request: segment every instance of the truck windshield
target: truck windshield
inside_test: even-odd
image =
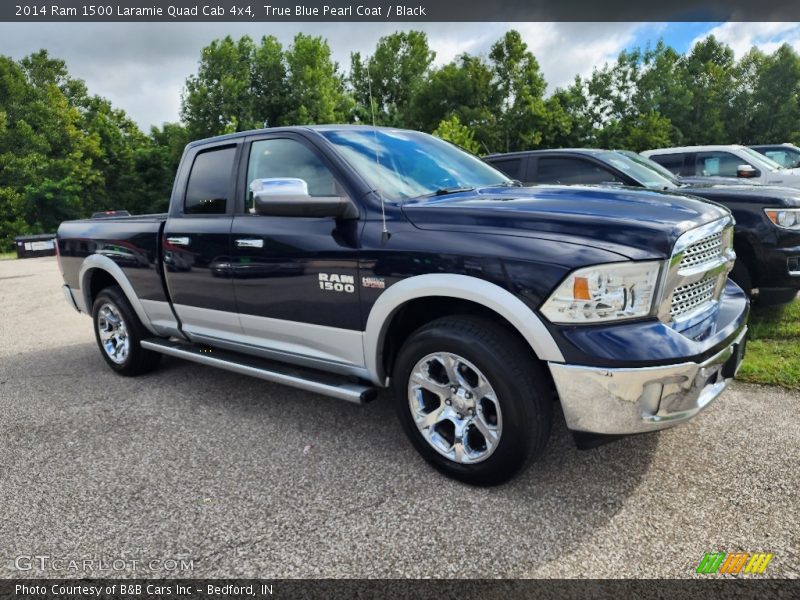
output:
[[[678,188],[681,184],[672,177],[668,177],[658,170],[648,164],[648,159],[641,157],[636,158],[627,152],[623,153],[619,151],[607,151],[599,154],[599,158],[604,161],[625,173],[643,186],[652,189],[666,190]]]
[[[337,148],[343,156],[385,200],[394,201],[455,192],[490,186],[514,185],[514,181],[476,157],[456,147],[433,136],[413,131],[385,129],[359,129],[323,130],[322,135]]]
[[[784,167],[777,162],[766,156],[761,154],[750,148],[744,147],[740,149],[747,155],[754,166],[764,169],[775,171],[784,169]]]

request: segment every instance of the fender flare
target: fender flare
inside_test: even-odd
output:
[[[90,292],[89,280],[93,270],[102,270],[109,274],[119,285],[144,327],[154,335],[158,335],[132,285],[120,267],[108,257],[97,254],[92,254],[83,261],[79,274],[81,297],[86,314],[91,314],[92,306]]]
[[[476,277],[454,274],[427,274],[410,277],[392,285],[379,297],[369,313],[364,338],[365,366],[377,384],[385,384],[386,376],[380,359],[389,325],[398,310],[408,302],[417,299],[433,297],[448,297],[471,301],[486,307],[505,319],[522,335],[540,360],[554,362],[564,362],[563,356],[554,339],[537,314],[513,294],[497,285]]]

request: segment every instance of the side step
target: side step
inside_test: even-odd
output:
[[[234,372],[359,404],[363,404],[372,400],[378,395],[375,387],[350,381],[344,378],[303,368],[200,345],[157,338],[149,338],[141,342],[141,347],[148,350]]]

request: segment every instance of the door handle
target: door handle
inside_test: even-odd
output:
[[[167,237],[166,240],[169,244],[181,246],[188,246],[190,243],[190,237]]]
[[[235,239],[235,246],[242,248],[263,248],[264,244],[264,239]]]

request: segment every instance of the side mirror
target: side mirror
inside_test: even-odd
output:
[[[752,178],[760,176],[760,171],[748,164],[742,164],[737,167],[737,177],[742,178]]]
[[[264,216],[357,218],[359,213],[355,206],[348,198],[337,196],[309,196],[307,184],[304,180],[296,178],[265,178],[253,180],[250,184],[250,190],[253,195],[255,213]]]

